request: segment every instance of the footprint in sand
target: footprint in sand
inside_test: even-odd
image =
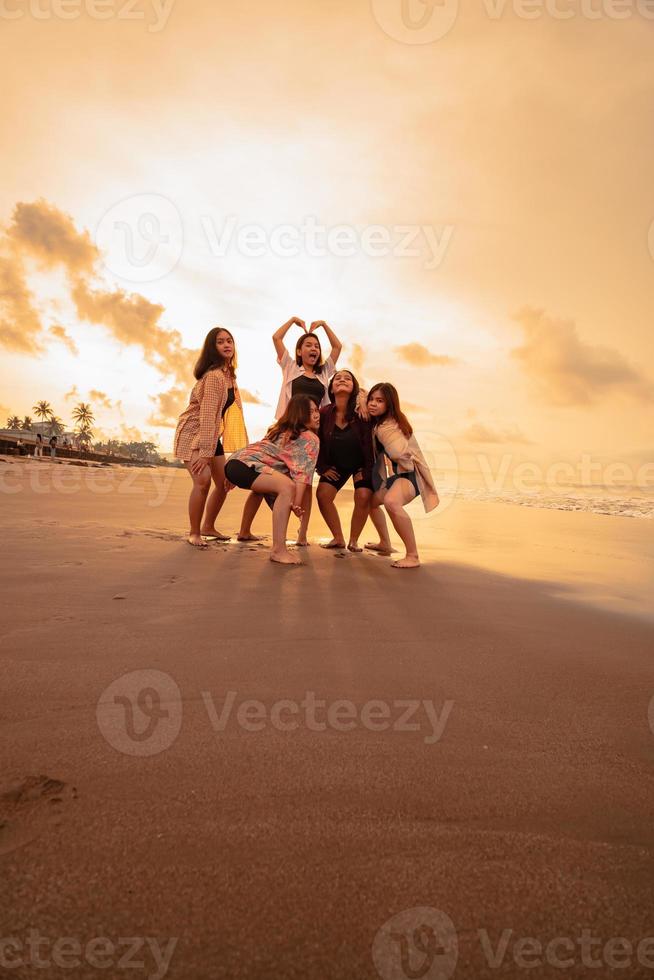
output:
[[[5,789],[0,795],[0,855],[12,852],[61,825],[72,802],[77,799],[77,790],[71,785],[59,780],[42,775],[34,777],[29,777]]]
[[[181,576],[177,575],[172,575],[170,579],[162,584],[159,588],[168,588],[176,584],[181,580]]]

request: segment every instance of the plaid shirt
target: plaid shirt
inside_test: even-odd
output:
[[[234,379],[235,401],[227,413],[224,422],[222,415],[227,398],[229,385],[227,376],[222,369],[216,368],[208,371],[197,381],[192,390],[188,407],[181,415],[175,432],[174,451],[176,458],[189,461],[193,453],[198,452],[201,457],[209,458],[215,455],[217,443],[225,429],[230,443],[224,447],[226,451],[232,451],[247,443],[247,434],[245,430],[240,394]]]

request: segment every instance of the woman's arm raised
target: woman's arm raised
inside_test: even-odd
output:
[[[331,349],[330,356],[335,366],[342,350],[342,344],[329,325],[323,320],[322,320],[312,322],[309,332],[313,332],[320,327],[323,328],[331,344]]]
[[[279,360],[281,360],[286,349],[284,342],[284,338],[290,327],[295,324],[300,326],[306,333],[307,329],[305,321],[297,317],[292,317],[275,332],[272,337],[275,348]]]

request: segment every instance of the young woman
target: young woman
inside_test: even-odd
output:
[[[373,494],[372,471],[374,456],[372,437],[372,423],[361,419],[355,412],[360,389],[357,379],[349,370],[339,370],[334,375],[328,387],[330,404],[320,410],[320,450],[317,467],[320,477],[317,498],[321,513],[332,533],[332,540],[321,547],[328,548],[345,548],[345,541],[335,501],[336,495],[351,477],[354,487],[354,509],[352,515],[348,548],[351,552],[362,552],[358,540],[367,519],[371,515],[380,536],[380,542],[376,549],[390,554],[391,545],[384,516],[379,506],[371,513],[371,502]]]
[[[428,465],[422,454],[409,421],[401,410],[398,393],[391,383],[381,383],[373,386],[367,396],[368,412],[374,424],[373,434],[376,455],[373,473],[373,484],[376,490],[372,502],[373,508],[383,504],[406,549],[405,557],[392,563],[392,567],[401,568],[419,567],[420,563],[412,522],[404,510],[405,506],[420,493],[426,513],[438,507],[439,499]],[[388,474],[387,459],[392,463],[392,473]]]
[[[307,486],[310,486],[318,456],[319,444],[317,433],[320,421],[319,409],[308,395],[299,394],[292,397],[280,419],[268,431],[264,439],[233,454],[225,467],[226,489],[230,490],[235,486],[252,491],[259,495],[271,495],[275,497],[273,508],[273,544],[270,556],[272,561],[284,564],[302,564],[299,558],[286,548],[286,535],[291,509],[299,518],[303,515],[302,503]]]
[[[228,330],[218,327],[209,331],[194,370],[196,383],[191,393],[189,405],[180,417],[175,434],[174,455],[184,461],[193,481],[189,502],[190,533],[187,541],[195,547],[206,548],[205,536],[208,540],[225,540],[229,538],[216,530],[215,522],[225,500],[225,452],[232,452],[247,444],[247,437],[236,376],[237,359],[234,338]],[[215,486],[209,495],[212,478]]]
[[[308,329],[304,320],[293,316],[273,334],[273,342],[277,355],[277,360],[282,370],[282,386],[275,414],[276,420],[282,417],[291,398],[296,395],[303,394],[309,396],[319,408],[329,405],[328,384],[335,371],[337,362],[341,352],[342,344],[324,320],[314,321]],[[250,529],[261,502],[261,496],[250,494],[244,508],[241,527],[238,537],[240,541],[257,540]],[[312,493],[309,485],[303,505],[303,513],[296,543],[299,546],[308,546],[307,531],[312,505]],[[300,327],[303,332],[297,341],[293,357],[287,350],[283,339],[294,324]],[[320,342],[315,333],[319,328],[323,329],[332,347],[327,360],[323,362]]]
[[[41,433],[36,433],[36,442],[34,452],[34,457],[42,457],[43,449],[43,441]]]

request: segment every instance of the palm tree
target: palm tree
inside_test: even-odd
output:
[[[43,421],[50,418],[53,414],[51,406],[49,402],[43,400],[38,402],[33,406],[33,410],[38,417]]]
[[[10,429],[20,429],[21,422],[18,416],[12,416],[7,419],[7,427]]]
[[[80,426],[78,433],[78,442],[85,447],[91,442],[93,431],[89,426]]]
[[[93,413],[89,404],[81,402],[74,409],[72,414],[73,418],[78,424],[80,431],[90,427],[91,423],[95,421]]]
[[[21,426],[24,431],[31,431],[33,423],[31,417],[25,416],[22,422]]]
[[[61,435],[64,431],[64,425],[62,420],[54,415],[51,415],[48,420],[49,424],[48,428],[48,432],[50,436],[57,436]]]

